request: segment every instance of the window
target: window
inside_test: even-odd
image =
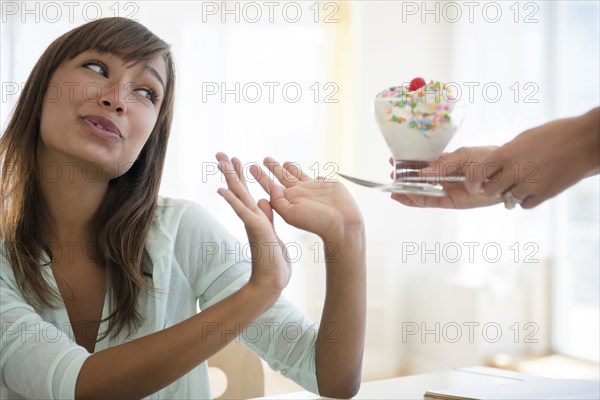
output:
[[[556,199],[555,251],[553,301],[554,336],[553,345],[556,351],[597,362],[600,361],[599,341],[600,337],[599,321],[600,251],[599,213],[600,195],[599,179],[597,175],[577,184]],[[600,12],[598,2],[558,2],[553,5],[557,45],[550,63],[555,65],[554,85],[557,91],[566,95],[555,96],[556,113],[561,116],[576,115],[600,105],[599,54],[600,47],[598,17]]]

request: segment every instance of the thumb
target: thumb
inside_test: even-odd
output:
[[[270,205],[287,223],[292,211],[292,207],[287,199],[284,194],[283,188],[274,182],[269,182],[268,187],[270,195]]]
[[[273,210],[269,202],[270,201],[268,201],[264,199],[260,199],[257,203],[257,205],[259,208],[268,219],[271,223],[273,226],[274,222],[274,217]]]
[[[420,170],[420,176],[440,176],[449,177],[460,176],[462,175],[460,166],[460,162],[461,156],[457,152],[451,153],[445,152],[439,156],[436,160],[430,162],[428,166]]]
[[[465,163],[465,186],[468,192],[472,194],[479,194],[483,193],[483,186],[485,182],[486,178],[484,175],[484,166],[486,165],[485,161],[481,162]]]
[[[483,186],[487,183],[497,178],[498,174],[501,174],[505,164],[506,152],[505,145],[501,147],[495,146],[484,146],[467,148],[468,152],[465,155],[465,184],[467,189],[470,193],[477,194],[483,193]]]

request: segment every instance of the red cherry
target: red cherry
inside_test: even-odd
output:
[[[426,85],[426,83],[424,79],[419,77],[412,79],[408,88],[410,91],[414,91]]]

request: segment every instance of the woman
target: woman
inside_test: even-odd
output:
[[[230,251],[240,244],[202,208],[188,201],[157,197],[173,112],[174,67],[168,45],[137,23],[120,17],[93,21],[63,35],[50,45],[33,69],[0,143],[2,178],[0,185],[0,224],[2,239],[0,270],[2,344],[0,382],[10,397],[43,398],[210,398],[205,360],[237,336],[273,367],[315,393],[333,397],[351,397],[359,388],[365,324],[365,252],[363,220],[353,200],[342,184],[311,180],[302,172],[268,158],[264,162],[282,185],[271,182],[261,168],[254,166],[250,170],[271,198],[255,203],[249,193],[238,161],[220,153],[216,156],[229,188],[218,190],[244,222],[252,252],[252,264]],[[313,323],[281,296],[292,271],[273,226],[273,209],[290,225],[315,233],[332,246],[326,246],[327,292],[320,326]],[[259,336],[243,335],[250,323]],[[299,334],[290,337],[289,326],[297,327]],[[202,311],[196,314],[196,302]]]

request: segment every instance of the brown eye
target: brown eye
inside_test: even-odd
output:
[[[155,90],[147,88],[142,88],[137,90],[138,92],[142,93],[144,97],[145,97],[149,100],[154,104],[158,101],[158,94]]]
[[[108,74],[106,67],[102,64],[98,62],[94,61],[89,61],[82,65],[85,67],[96,72],[97,73],[102,75],[106,77]]]

